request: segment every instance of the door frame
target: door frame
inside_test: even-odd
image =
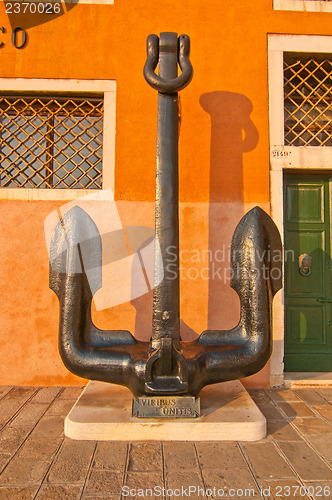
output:
[[[332,173],[332,147],[300,147],[284,146],[284,111],[283,88],[283,52],[326,53],[332,53],[332,36],[288,35],[269,34],[268,39],[268,76],[269,98],[269,124],[270,146],[270,195],[271,215],[281,234],[282,242],[284,241],[283,184],[283,175],[285,170],[292,170],[304,175],[310,171],[320,173]],[[284,288],[275,295],[273,311],[273,351],[270,362],[270,383],[272,387],[282,385],[284,381],[284,362],[283,364],[285,331],[284,324]]]

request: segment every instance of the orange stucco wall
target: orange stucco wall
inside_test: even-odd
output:
[[[168,31],[188,34],[191,39],[191,59],[194,69],[194,80],[181,94],[180,167],[180,184],[181,248],[188,250],[208,248],[213,251],[230,242],[231,235],[240,217],[256,203],[269,211],[269,174],[267,44],[267,33],[315,34],[332,35],[331,15],[301,12],[273,11],[272,0],[239,0],[235,2],[187,0],[144,1],[140,0],[115,0],[114,5],[77,5],[58,18],[32,27],[31,15],[9,19],[5,13],[4,2],[0,4],[1,22],[8,32],[0,36],[5,45],[0,48],[0,77],[34,78],[113,79],[117,81],[116,115],[115,196],[123,225],[153,225],[153,217],[157,95],[144,81],[142,70],[146,56],[145,47],[147,34]],[[0,384],[81,384],[82,380],[69,373],[63,366],[57,352],[58,302],[54,293],[48,289],[48,257],[44,238],[43,223],[48,214],[64,203],[59,201],[19,201],[1,200],[0,205],[1,274]],[[200,278],[192,280],[183,278],[181,285],[182,327],[187,339],[207,328],[231,328],[238,320],[238,299],[227,283]],[[94,321],[102,328],[128,328],[145,339],[149,334],[152,306],[149,296],[137,301],[101,311],[94,311]],[[19,51],[10,44],[10,24],[28,29],[28,44]],[[266,386],[269,382],[269,367],[245,382],[255,386]],[[203,260],[194,265],[202,268],[207,264]]]

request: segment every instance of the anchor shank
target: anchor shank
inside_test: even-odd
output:
[[[156,163],[156,193],[155,226],[156,238],[159,243],[163,263],[160,262],[160,255],[156,245],[154,266],[155,283],[160,283],[154,288],[153,303],[152,349],[158,348],[162,338],[172,338],[174,347],[180,349],[179,308],[179,229],[178,206],[178,93],[164,93],[158,92],[158,99],[157,158]],[[177,77],[178,51],[178,41],[176,33],[161,33],[159,45],[159,76],[166,80],[170,80]],[[163,274],[163,280],[159,281]]]

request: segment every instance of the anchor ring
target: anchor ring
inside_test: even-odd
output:
[[[147,58],[143,72],[146,80],[152,88],[162,93],[172,93],[180,91],[190,83],[193,75],[193,69],[189,60],[190,46],[190,38],[186,35],[180,35],[178,39],[178,62],[182,72],[181,75],[168,81],[158,75],[154,72],[159,60],[159,36],[152,34],[147,38]]]

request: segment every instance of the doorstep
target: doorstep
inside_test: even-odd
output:
[[[332,386],[332,372],[284,372],[284,385],[286,388],[293,389],[307,387],[328,387]]]

